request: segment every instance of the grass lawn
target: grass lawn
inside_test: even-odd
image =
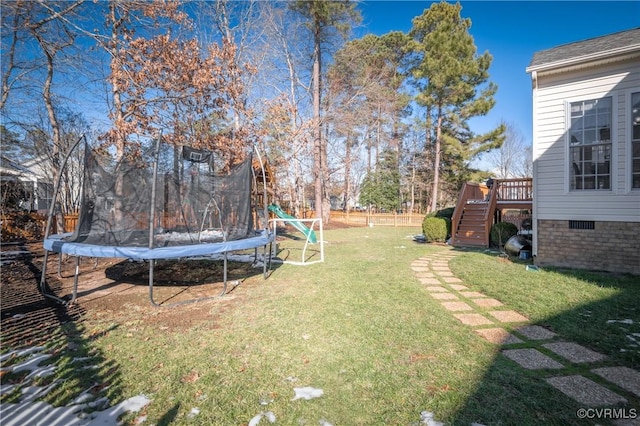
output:
[[[248,279],[228,296],[203,304],[211,317],[186,329],[170,330],[161,322],[142,321],[142,316],[154,316],[154,309],[133,310],[122,318],[95,315],[88,311],[80,324],[63,330],[62,335],[100,363],[96,375],[109,378],[104,394],[114,403],[138,394],[146,394],[152,401],[145,409],[146,425],[246,425],[258,413],[271,411],[280,425],[420,425],[421,411],[433,412],[436,420],[449,424],[593,424],[575,417],[579,405],[544,382],[549,373],[525,371],[499,354],[500,348],[484,340],[446,311],[426,290],[410,267],[412,261],[446,247],[414,243],[410,237],[421,232],[419,228],[351,228],[325,231],[325,263],[306,266],[280,265],[265,282],[260,273]],[[630,277],[560,271],[526,272],[524,264],[506,262],[489,253],[466,251],[450,262],[452,271],[470,287],[502,301],[508,307],[572,340],[609,355],[615,364],[639,369],[640,350],[627,336],[640,332],[640,285]],[[56,355],[52,358],[68,376],[65,387],[44,399],[64,405],[93,379],[83,370],[70,368],[65,344],[53,342]],[[323,396],[311,400],[293,399],[295,387],[322,388]],[[233,298],[240,303],[228,305],[223,299]],[[637,398],[629,405],[640,409]],[[133,425],[134,414],[124,418]],[[630,319],[634,323],[609,322]],[[270,424],[265,417],[259,424]]]

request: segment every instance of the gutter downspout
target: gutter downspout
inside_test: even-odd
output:
[[[538,178],[537,169],[538,162],[535,148],[538,135],[537,122],[537,101],[538,79],[537,71],[531,71],[532,87],[532,168],[533,166],[532,186],[532,256],[534,260],[534,264],[537,255],[538,237],[538,226],[537,222],[538,212],[538,207],[537,203],[538,199],[537,192],[538,186],[537,182]]]

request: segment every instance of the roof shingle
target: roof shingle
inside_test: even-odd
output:
[[[536,52],[531,61],[529,67],[539,66],[586,56],[594,55],[600,53],[635,45],[640,46],[640,27],[633,29],[627,30],[603,36],[566,44],[552,48]]]

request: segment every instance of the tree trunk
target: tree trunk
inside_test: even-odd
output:
[[[324,220],[323,217],[323,206],[324,202],[323,183],[324,175],[323,162],[322,136],[320,114],[320,102],[321,88],[320,84],[321,62],[320,29],[320,24],[318,20],[314,21],[314,51],[313,74],[313,130],[314,148],[313,152],[314,174],[314,182],[315,216]]]
[[[414,147],[411,149],[415,152],[412,154],[411,167],[411,171],[410,190],[411,202],[410,213],[414,213],[415,209],[416,196],[417,176],[417,158],[415,146],[415,141],[414,143]]]
[[[55,181],[54,184],[63,179],[60,167],[61,161],[60,157],[64,154],[60,151],[61,144],[61,136],[60,127],[51,96],[51,88],[53,79],[54,71],[53,55],[49,50],[45,42],[40,38],[38,34],[35,34],[36,39],[38,40],[45,54],[47,61],[47,74],[43,89],[43,99],[47,112],[52,131],[52,173]],[[56,199],[52,199],[51,202],[56,204],[54,209],[56,221],[56,233],[62,233],[66,232],[64,213],[62,209],[62,204],[56,202]]]
[[[434,168],[434,178],[433,182],[431,204],[429,212],[433,212],[437,210],[437,205],[439,185],[439,173],[441,154],[441,137],[442,115],[439,109],[438,115],[438,119],[436,129],[435,149]]]
[[[117,6],[116,2],[110,2],[110,15],[112,25],[110,37],[111,47],[113,49],[110,66],[112,74],[111,82],[111,93],[113,97],[113,105],[115,129],[115,140],[116,156],[115,161],[118,162],[124,157],[125,145],[125,139],[118,127],[125,122],[124,106],[121,95],[121,88],[119,82],[118,77],[122,72],[122,66],[119,54],[119,48],[118,31],[121,23],[117,16]],[[122,201],[121,197],[117,196],[114,202],[114,208],[115,216],[113,219],[116,223],[121,220],[122,208]],[[116,176],[115,189],[116,194],[121,195],[124,190],[123,177],[119,171]]]
[[[348,136],[346,141],[345,164],[345,168],[344,172],[345,176],[344,185],[344,194],[343,209],[345,212],[349,212],[349,207],[348,205],[351,189],[350,171],[351,167],[351,147],[350,136]]]

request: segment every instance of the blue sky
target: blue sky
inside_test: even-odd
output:
[[[496,97],[497,104],[488,116],[472,121],[472,129],[477,132],[484,132],[496,126],[502,120],[514,124],[530,143],[532,131],[531,80],[525,70],[535,52],[564,44],[583,40],[633,28],[640,27],[640,1],[568,1],[564,2],[550,1],[461,1],[463,17],[473,21],[470,31],[480,54],[487,50],[493,55],[493,61],[490,69],[491,79],[499,88]],[[411,21],[431,5],[432,1],[396,1],[368,0],[360,5],[363,20],[362,27],[356,30],[356,38],[368,33],[380,35],[392,31],[408,32],[411,28]]]

